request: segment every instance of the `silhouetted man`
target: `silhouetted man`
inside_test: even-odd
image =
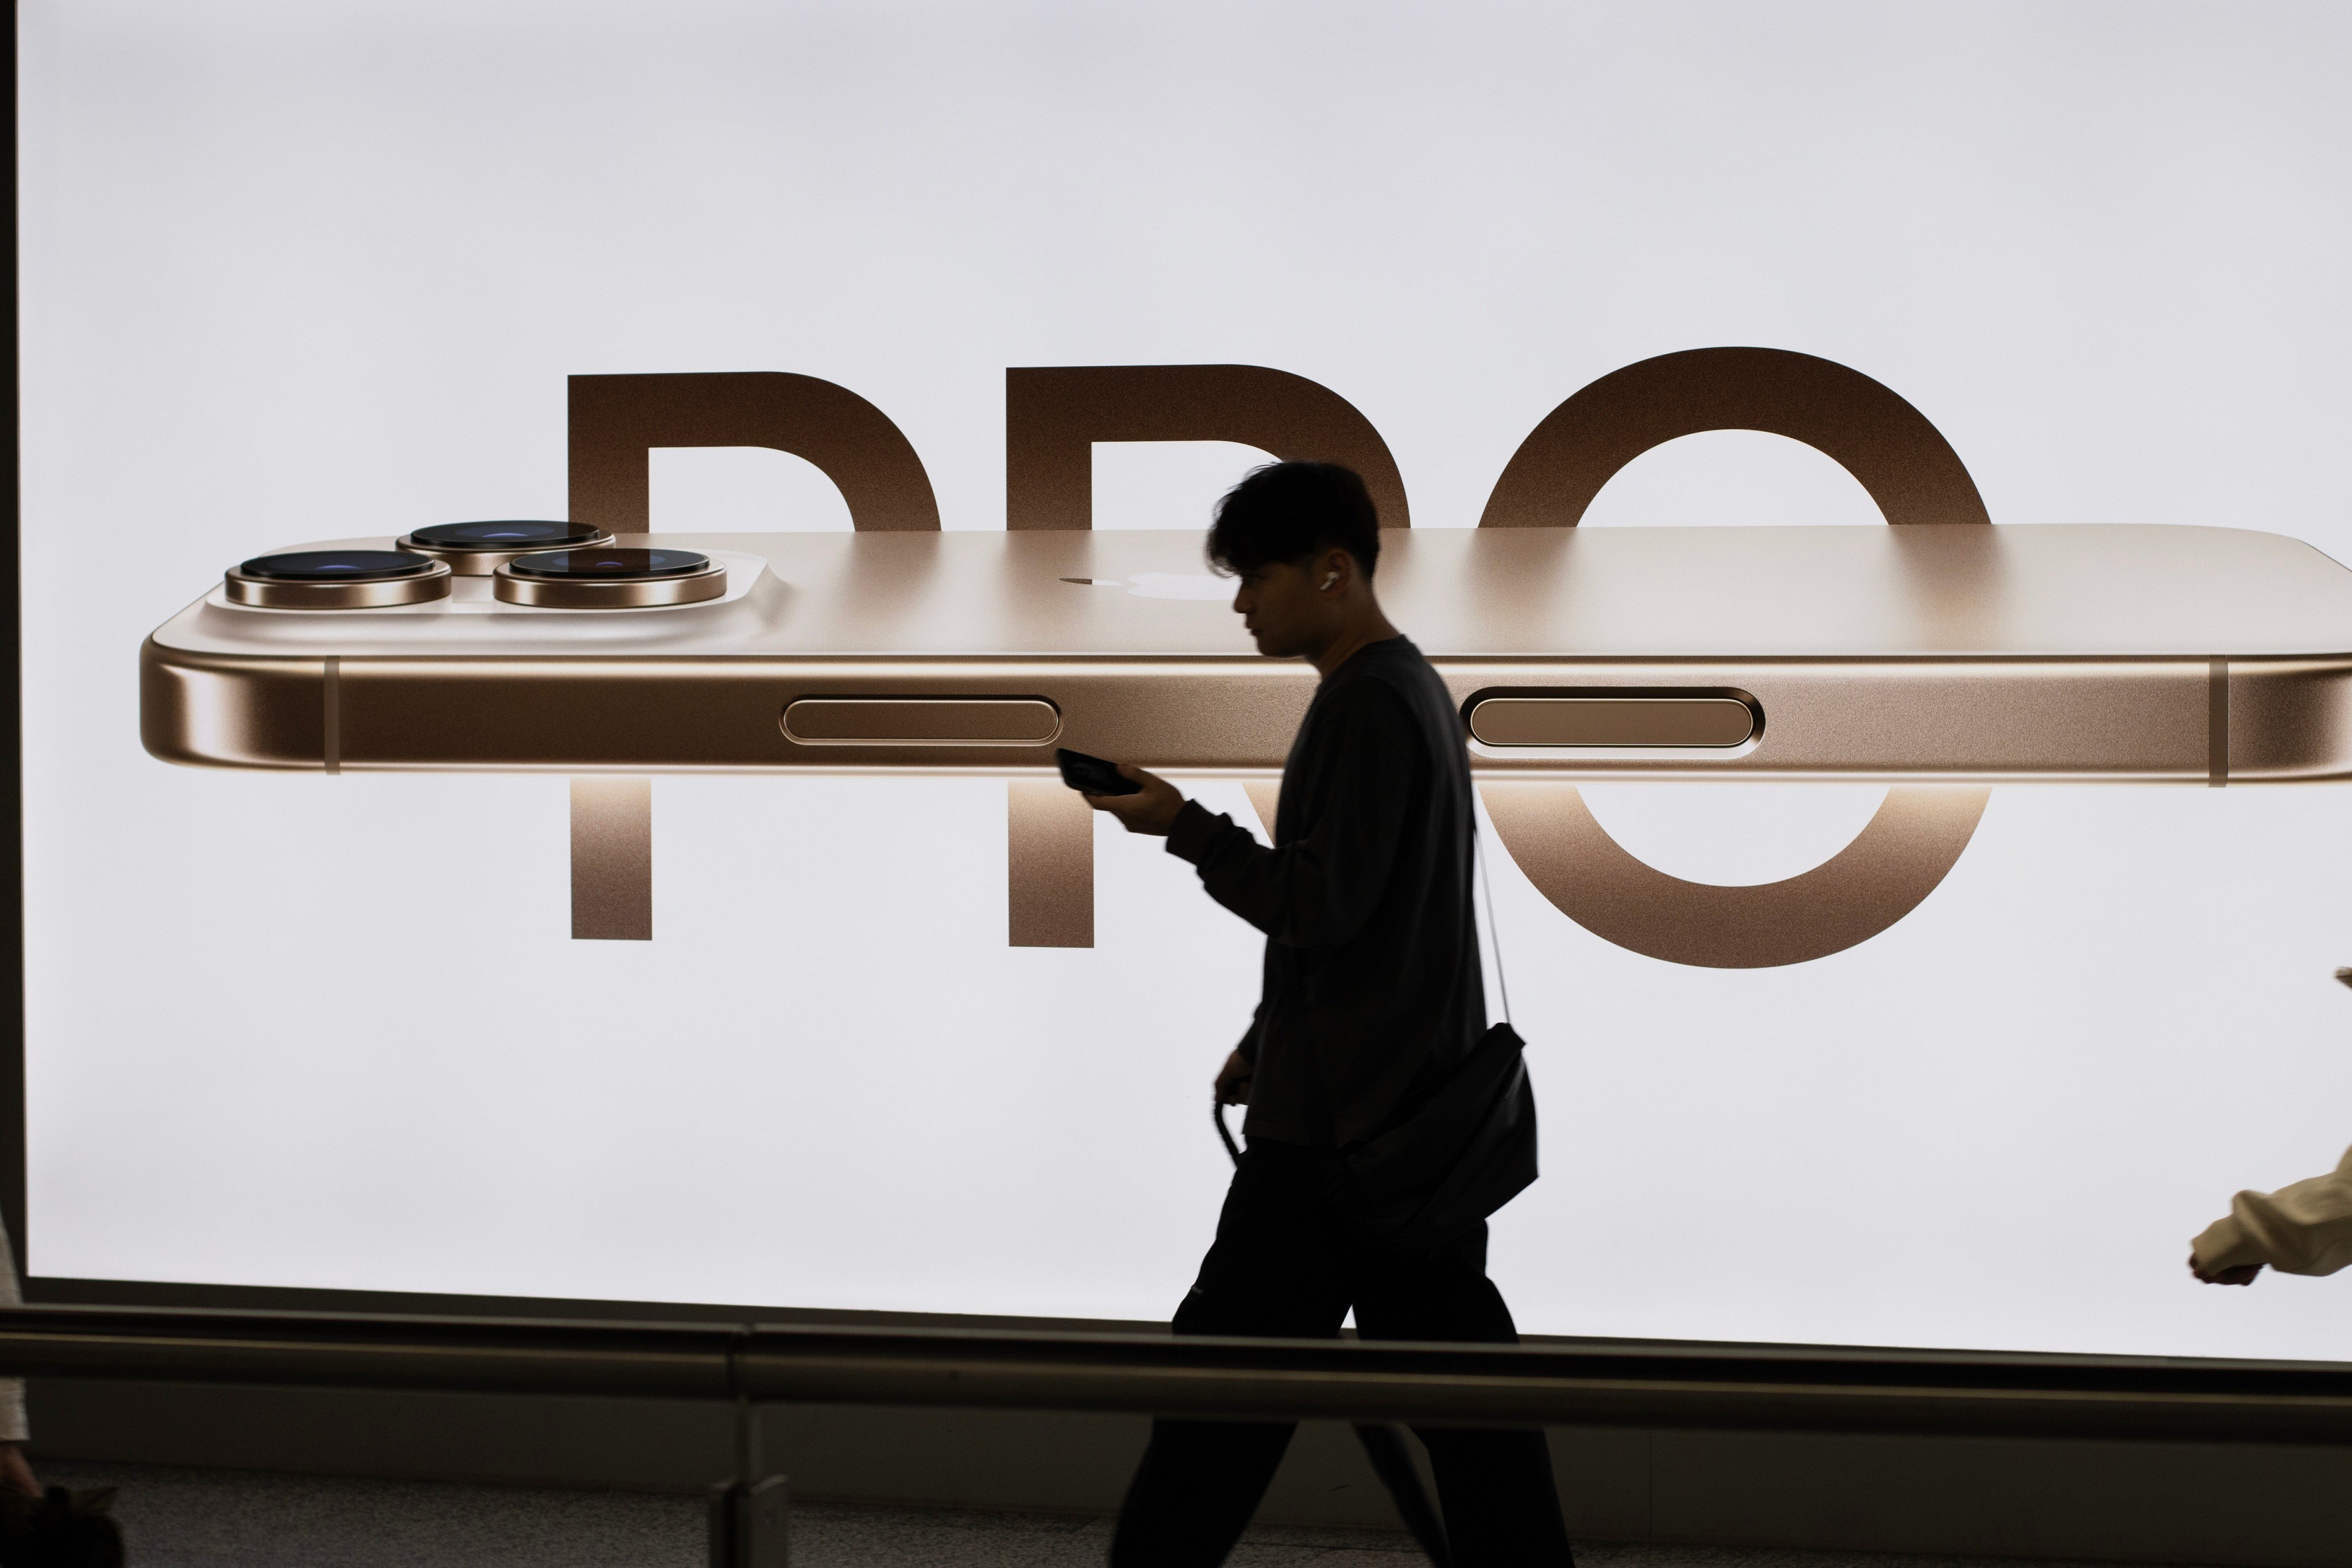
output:
[[[1335,1202],[1341,1151],[1386,1128],[1466,1058],[1486,1029],[1474,905],[1472,794],[1461,723],[1441,678],[1386,618],[1372,589],[1380,546],[1376,510],[1358,476],[1335,465],[1287,462],[1255,469],[1220,503],[1207,545],[1212,563],[1239,578],[1234,604],[1263,655],[1309,659],[1323,678],[1286,761],[1272,849],[1150,773],[1125,765],[1140,794],[1087,800],[1196,866],[1208,894],[1267,934],[1262,994],[1252,1026],[1215,1079],[1220,1101],[1247,1104],[1246,1145],[1197,1280],[1173,1318],[1177,1333],[1330,1338],[1352,1309],[1364,1339],[1515,1342],[1513,1320],[1486,1272],[1484,1223],[1431,1256],[1405,1252],[1350,1225]],[[1292,1436],[1291,1424],[1160,1421],[1129,1491],[1110,1553],[1114,1568],[1191,1568],[1221,1563],[1246,1525]],[[1542,1432],[1423,1428],[1456,1564],[1567,1565],[1570,1558]]]

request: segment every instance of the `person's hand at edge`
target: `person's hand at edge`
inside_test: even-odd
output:
[[[44,1495],[43,1489],[26,1458],[21,1442],[0,1442],[0,1489],[38,1499]]]
[[[2200,1268],[2193,1251],[2188,1260],[2189,1268],[2198,1279],[2204,1283],[2236,1286],[2250,1286],[2264,1266],[2259,1263],[2239,1265],[2209,1274]]]
[[[1215,1097],[1218,1104],[1235,1105],[1248,1105],[1250,1087],[1254,1074],[1254,1065],[1236,1050],[1231,1053],[1217,1075],[1214,1088]]]
[[[1110,796],[1087,794],[1084,797],[1092,808],[1113,815],[1129,833],[1166,837],[1186,798],[1164,779],[1131,764],[1121,763],[1117,768],[1121,776],[1143,785],[1139,794]]]

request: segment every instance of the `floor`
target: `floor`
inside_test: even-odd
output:
[[[44,1481],[77,1489],[113,1486],[133,1568],[708,1568],[702,1503],[688,1498],[58,1462],[43,1468]],[[791,1554],[794,1568],[1073,1568],[1102,1563],[1108,1529],[1105,1520],[807,1503],[794,1508]],[[1591,1543],[1578,1549],[1583,1568],[1969,1568],[1976,1560]],[[1274,1529],[1255,1531],[1229,1560],[1234,1568],[1408,1568],[1421,1561],[1408,1537],[1385,1532]]]

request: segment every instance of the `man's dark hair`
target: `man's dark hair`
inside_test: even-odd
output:
[[[1205,549],[1212,565],[1234,575],[1276,563],[1298,563],[1330,546],[1345,549],[1355,560],[1367,581],[1374,574],[1380,546],[1377,511],[1361,479],[1348,467],[1324,462],[1286,461],[1257,467],[1218,502]]]

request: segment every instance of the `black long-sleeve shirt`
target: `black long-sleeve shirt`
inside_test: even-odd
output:
[[[1461,721],[1441,679],[1412,643],[1400,636],[1362,647],[1321,682],[1286,758],[1271,850],[1230,819],[1188,801],[1169,833],[1167,849],[1194,864],[1210,896],[1267,934],[1262,997],[1240,1052],[1255,1065],[1245,1129],[1251,1136],[1320,1149],[1342,1148],[1378,1131],[1402,1100],[1466,1056],[1486,1028],[1472,892],[1474,812]]]

